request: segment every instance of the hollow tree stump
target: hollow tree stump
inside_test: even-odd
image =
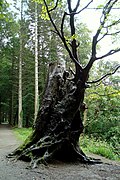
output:
[[[48,76],[45,90],[40,110],[39,110],[38,114],[33,133],[31,135],[24,143],[24,144],[15,150],[10,156],[16,156],[19,160],[30,161],[32,167],[36,167],[38,163],[42,163],[46,164],[48,162],[53,159],[68,161],[74,161],[78,160],[82,162],[94,162],[88,158],[79,147],[79,136],[83,131],[83,127],[82,120],[80,114],[80,107],[83,102],[85,89],[85,85],[79,80],[76,84],[74,81],[67,79],[68,75],[66,71],[65,67],[58,64],[60,63],[50,64]],[[67,75],[65,78],[65,72]]]

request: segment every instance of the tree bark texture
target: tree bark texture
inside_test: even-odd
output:
[[[82,162],[93,162],[93,160],[90,160],[82,151],[79,146],[79,136],[83,131],[83,127],[82,120],[80,114],[80,107],[83,102],[85,89],[83,84],[79,80],[76,85],[72,80],[65,78],[69,75],[65,70],[60,64],[55,64],[57,65],[51,63],[50,65],[47,82],[41,107],[38,114],[35,125],[34,130],[31,136],[27,139],[23,145],[14,151],[11,155],[15,155],[18,159],[22,160],[31,161],[31,166],[36,167],[38,163],[43,163],[45,164],[51,160],[55,159],[59,160],[70,161],[74,161],[79,160]]]

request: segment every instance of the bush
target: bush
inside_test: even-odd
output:
[[[120,132],[118,127],[120,126],[120,113],[119,109],[120,105],[120,92],[112,86],[104,86],[102,83],[99,87],[91,89],[88,90],[86,97],[86,102],[88,107],[87,114],[87,119],[85,123],[85,134],[89,136],[91,139],[91,136],[97,139],[98,138],[106,142],[112,147],[114,152],[117,154],[118,154],[118,147],[120,147]],[[102,149],[101,152],[102,154]]]
[[[91,152],[92,153],[96,154],[101,155],[112,160],[119,160],[119,155],[118,155],[114,152],[114,148],[109,144],[105,141],[101,141],[100,139],[95,139],[97,138],[91,137],[91,138],[87,136],[82,136],[80,139],[80,143],[81,147],[83,150],[84,151],[87,153]]]

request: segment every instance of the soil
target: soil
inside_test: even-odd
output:
[[[93,158],[99,158],[104,162],[101,164],[97,164],[91,165],[76,163],[67,163],[55,162],[48,165],[50,166],[39,165],[39,167],[35,169],[30,169],[28,168],[29,164],[21,161],[12,161],[6,158],[6,155],[13,151],[21,142],[17,139],[16,138],[12,130],[9,126],[5,125],[0,125],[0,180],[119,180],[120,178],[120,163],[115,161],[112,161],[96,155],[90,155],[95,157]]]

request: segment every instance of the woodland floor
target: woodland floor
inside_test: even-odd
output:
[[[16,138],[9,126],[4,125],[0,125],[0,180],[119,180],[120,178],[120,163],[106,159],[100,156],[94,155],[92,155],[96,158],[101,158],[103,162],[102,164],[91,165],[87,165],[78,163],[65,163],[55,162],[47,167],[43,166],[45,165],[41,165],[36,169],[29,169],[27,168],[29,164],[21,161],[13,162],[12,162],[7,159],[6,160],[6,155],[16,148],[20,143]]]

